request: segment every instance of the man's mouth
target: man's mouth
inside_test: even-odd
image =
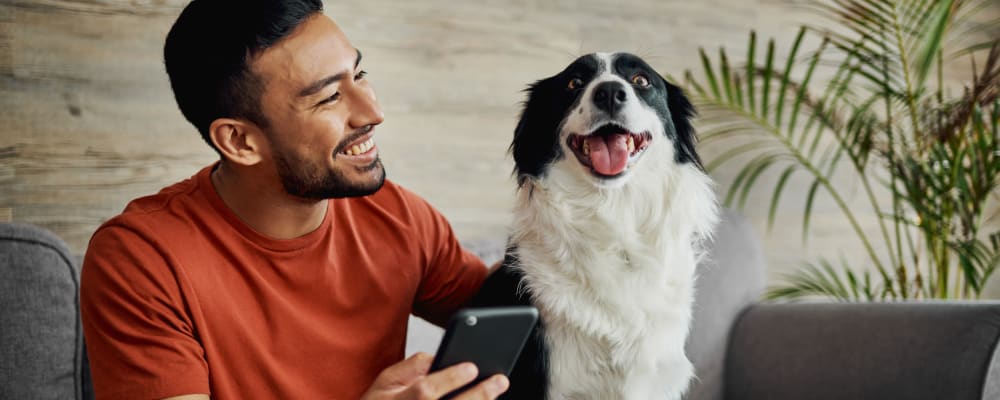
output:
[[[635,161],[644,151],[652,140],[652,135],[648,132],[631,132],[624,128],[615,124],[607,124],[587,135],[570,134],[567,140],[567,145],[574,153],[579,162],[590,169],[596,175],[603,178],[612,178],[621,175],[628,167],[630,163]]]
[[[341,151],[341,154],[348,156],[355,156],[365,154],[372,150],[375,146],[374,136],[370,136],[369,138],[359,143],[348,146],[345,150]]]

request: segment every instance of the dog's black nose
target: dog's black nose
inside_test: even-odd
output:
[[[593,96],[593,102],[596,107],[606,112],[610,115],[615,115],[627,99],[627,94],[624,85],[616,81],[602,82],[595,88]]]

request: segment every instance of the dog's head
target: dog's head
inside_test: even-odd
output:
[[[701,163],[694,147],[695,137],[689,119],[695,110],[679,88],[669,83],[639,57],[628,53],[597,53],[580,57],[557,75],[539,81],[527,88],[528,96],[511,147],[519,184],[530,178],[541,179],[554,168],[577,172],[579,178],[589,180],[599,187],[616,187],[624,184],[637,166],[653,157],[671,158],[674,164],[692,163],[700,169]]]

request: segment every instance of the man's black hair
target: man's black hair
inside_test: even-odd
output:
[[[262,127],[268,127],[268,122],[261,109],[260,100],[264,87],[264,81],[251,71],[250,64],[253,58],[288,35],[307,18],[323,10],[322,0],[193,0],[182,12],[167,35],[164,51],[164,62],[177,103],[185,118],[197,128],[205,141],[217,151],[210,138],[209,126],[217,118],[239,118],[248,120]]]

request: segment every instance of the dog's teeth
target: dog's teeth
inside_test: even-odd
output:
[[[635,151],[635,145],[633,137],[630,134],[627,139],[628,152],[631,153]]]
[[[584,155],[588,155],[590,154],[589,141],[584,140],[583,147],[583,151]]]

